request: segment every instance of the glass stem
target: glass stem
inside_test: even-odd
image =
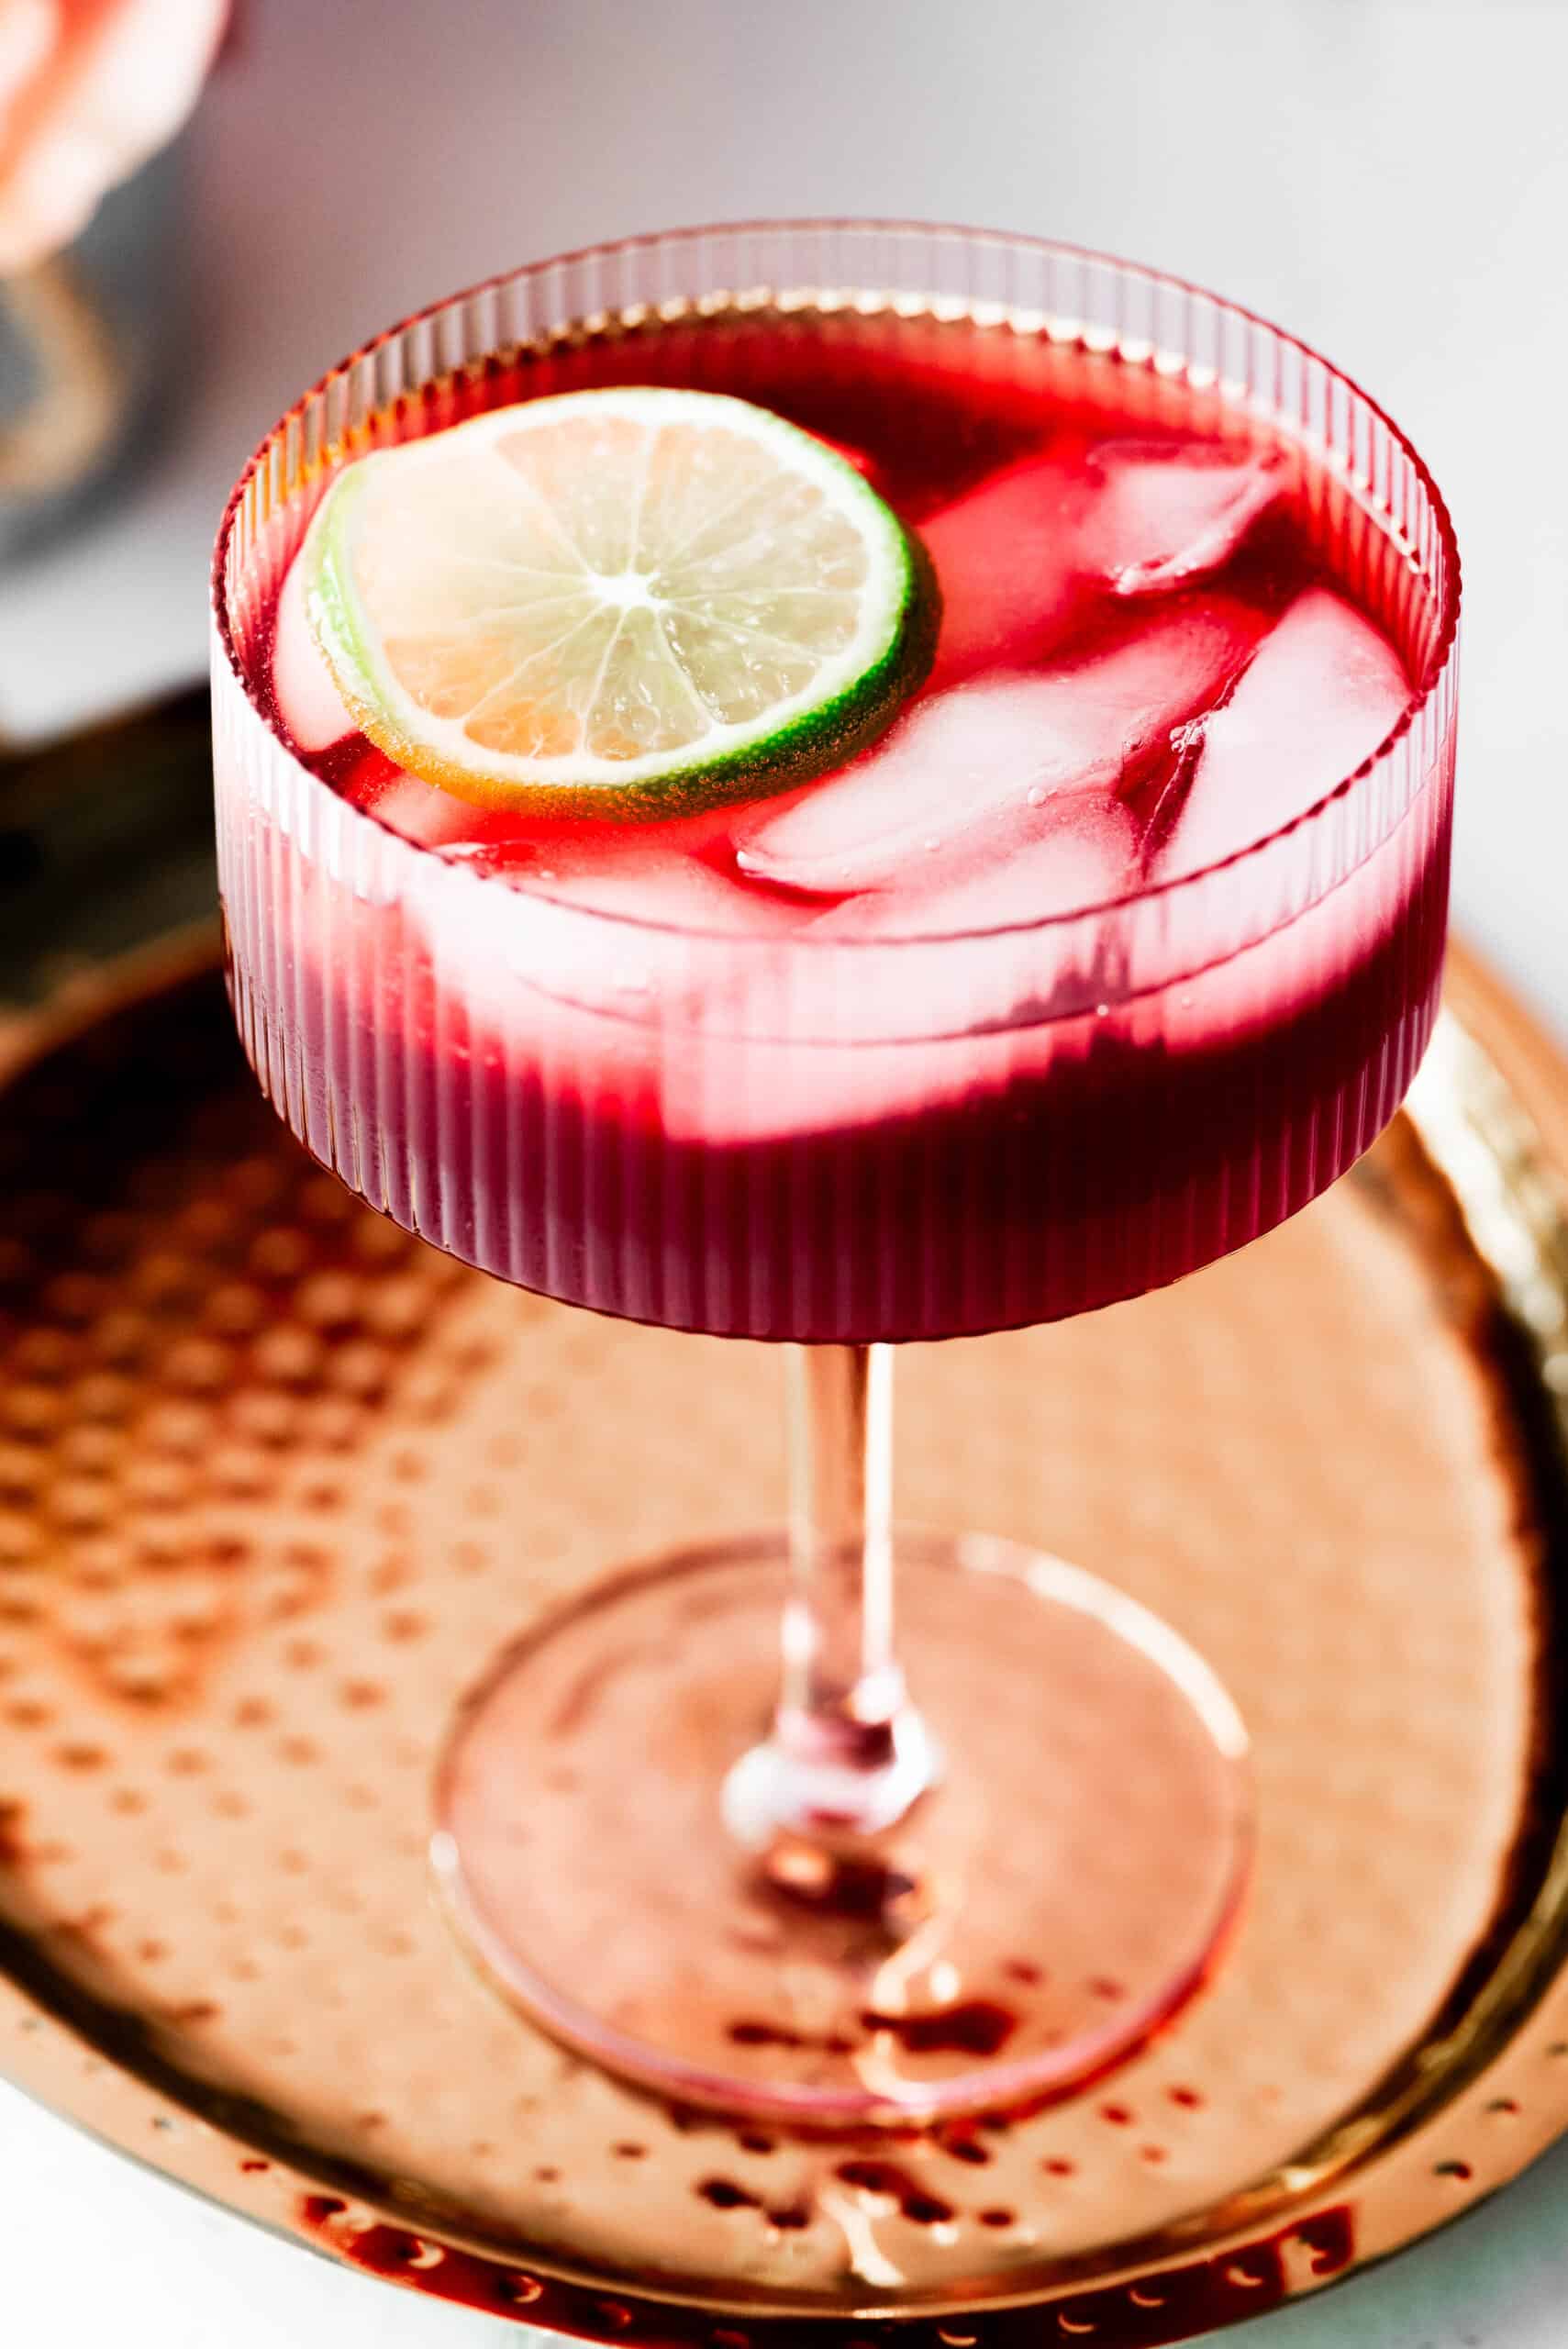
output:
[[[905,1691],[893,1650],[892,1449],[892,1360],[885,1346],[790,1346],[785,1367],[789,1424],[789,1520],[792,1587],[784,1625],[782,1686],[774,1734],[794,1751],[848,1770],[876,1770],[885,1764]]]
[[[789,1423],[790,1588],[784,1620],[781,1687],[770,1738],[732,1775],[728,1807],[732,1825],[753,1843],[781,1833],[817,1841],[873,1836],[899,1820],[936,1778],[936,1756],[920,1717],[908,1698],[894,1647],[894,1551],[892,1523],[892,1353],[888,1346],[790,1345],[784,1348]]]

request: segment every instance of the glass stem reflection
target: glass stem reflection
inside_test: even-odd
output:
[[[732,1774],[728,1806],[732,1825],[753,1843],[782,1834],[828,1842],[874,1835],[895,1822],[934,1781],[937,1759],[923,1723],[907,1695],[894,1645],[895,1565],[892,1519],[892,1352],[885,1345],[791,1345],[784,1348],[789,1427],[789,1534],[791,1585],[784,1620],[781,1687],[771,1737]]]

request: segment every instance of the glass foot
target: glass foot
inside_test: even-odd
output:
[[[788,1571],[783,1537],[682,1552],[603,1583],[516,1644],[462,1709],[439,1772],[433,1863],[462,1936],[505,1994],[552,2036],[613,2071],[674,2099],[752,2117],[828,2126],[922,2121],[1050,2099],[1128,2056],[1194,1994],[1214,1965],[1240,1904],[1251,1840],[1246,1736],[1233,1705],[1204,1663],[1162,1622],[1110,1587],[1062,1562],[998,1540],[899,1536],[899,1650],[940,1760],[939,1781],[894,1828],[842,1845],[783,1836],[751,1851],[729,1831],[735,1766],[766,1734],[778,1684],[778,1630]]]

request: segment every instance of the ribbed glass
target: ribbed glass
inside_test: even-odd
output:
[[[765,1338],[862,1342],[976,1332],[1073,1313],[1174,1278],[1280,1221],[1336,1178],[1392,1116],[1420,1059],[1434,1012],[1445,924],[1456,685],[1457,556],[1442,501],[1410,444],[1353,384],[1286,335],[1201,291],[1124,263],[1033,240],[894,223],[759,224],[633,240],[526,268],[406,321],[337,368],[267,436],[230,501],[215,558],[213,677],[220,872],[233,996],[245,1044],[269,1097],[317,1156],[397,1221],[495,1274],[574,1302],[671,1326]],[[805,301],[963,316],[1119,352],[1280,429],[1302,446],[1336,566],[1414,651],[1423,692],[1398,734],[1305,817],[1235,857],[1134,897],[1018,928],[888,941],[730,936],[590,911],[500,884],[410,842],[339,796],[284,747],[256,684],[259,629],[327,483],[355,454],[494,405],[506,355],[628,317]]]

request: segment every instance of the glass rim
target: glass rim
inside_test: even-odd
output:
[[[1148,285],[1204,301],[1319,367],[1384,428],[1410,465],[1430,511],[1441,556],[1441,577],[1432,579],[1439,625],[1426,668],[1399,718],[1373,749],[1305,809],[1240,846],[1179,874],[1050,914],[950,930],[820,936],[808,924],[787,935],[670,920],[563,896],[517,881],[502,880],[498,885],[581,920],[605,923],[620,931],[709,941],[735,950],[862,953],[1051,934],[1147,905],[1170,906],[1317,824],[1390,762],[1444,688],[1456,668],[1462,583],[1461,558],[1450,508],[1428,464],[1404,429],[1356,379],[1308,343],[1259,313],[1179,274],[1075,242],[1023,232],[904,217],[802,215],[696,223],[595,241],[496,272],[409,312],[350,351],[309,385],[262,435],[238,476],[220,518],[210,570],[209,614],[218,648],[248,706],[284,757],[332,804],[339,818],[361,822],[405,852],[478,887],[495,889],[497,881],[399,832],[371,808],[348,802],[305,763],[269,717],[237,651],[228,617],[226,570],[236,519],[249,486],[293,424],[357,367],[412,330],[491,293],[543,273],[727,235],[906,235],[975,246],[993,245],[1119,272]],[[1280,422],[1279,429],[1339,475],[1332,452]]]

